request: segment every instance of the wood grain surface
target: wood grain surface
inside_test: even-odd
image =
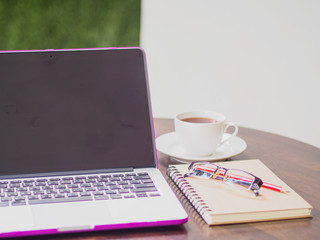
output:
[[[118,230],[54,235],[49,236],[27,237],[22,239],[55,239],[72,240],[81,239],[85,240],[120,239],[159,239],[163,240],[170,239],[231,239],[235,240],[248,239],[260,240],[269,239],[288,239],[292,240],[297,239],[320,239],[320,189],[319,185],[320,181],[320,149],[298,141],[277,135],[257,130],[240,127],[238,136],[245,140],[248,146],[244,152],[227,160],[255,159],[259,159],[307,201],[313,206],[312,214],[313,218],[286,220],[266,222],[227,225],[208,227],[183,196],[179,196],[189,215],[189,221],[182,225],[176,226]],[[169,119],[155,119],[155,137],[173,131],[173,120]],[[159,168],[167,180],[165,173],[166,169],[169,164],[177,164],[167,156],[161,153],[158,153]]]

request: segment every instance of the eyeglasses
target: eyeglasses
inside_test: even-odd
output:
[[[239,169],[228,169],[209,162],[192,162],[188,168],[189,172],[183,176],[186,177],[195,177],[209,179],[211,178],[216,180],[220,180],[224,182],[229,183],[235,184],[238,186],[245,187],[246,189],[252,191],[257,197],[259,194],[259,190],[264,182],[261,179],[250,173]]]

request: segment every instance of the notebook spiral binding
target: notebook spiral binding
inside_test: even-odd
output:
[[[185,179],[178,169],[173,166],[169,166],[167,170],[167,174],[180,190],[189,201],[194,207],[201,216],[202,216],[206,213],[212,211],[209,207],[197,193],[192,187],[189,182]]]

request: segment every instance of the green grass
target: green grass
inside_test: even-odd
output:
[[[139,46],[140,21],[141,5],[140,0],[0,0],[0,50],[45,49],[82,48],[109,47],[134,46]]]

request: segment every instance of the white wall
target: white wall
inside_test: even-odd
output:
[[[141,46],[146,50],[154,117],[173,117],[177,112],[193,109],[209,109],[224,113],[229,120],[235,121],[242,126],[268,131],[293,138],[320,147],[320,93],[320,0],[267,0],[263,1],[249,0],[142,0]]]

